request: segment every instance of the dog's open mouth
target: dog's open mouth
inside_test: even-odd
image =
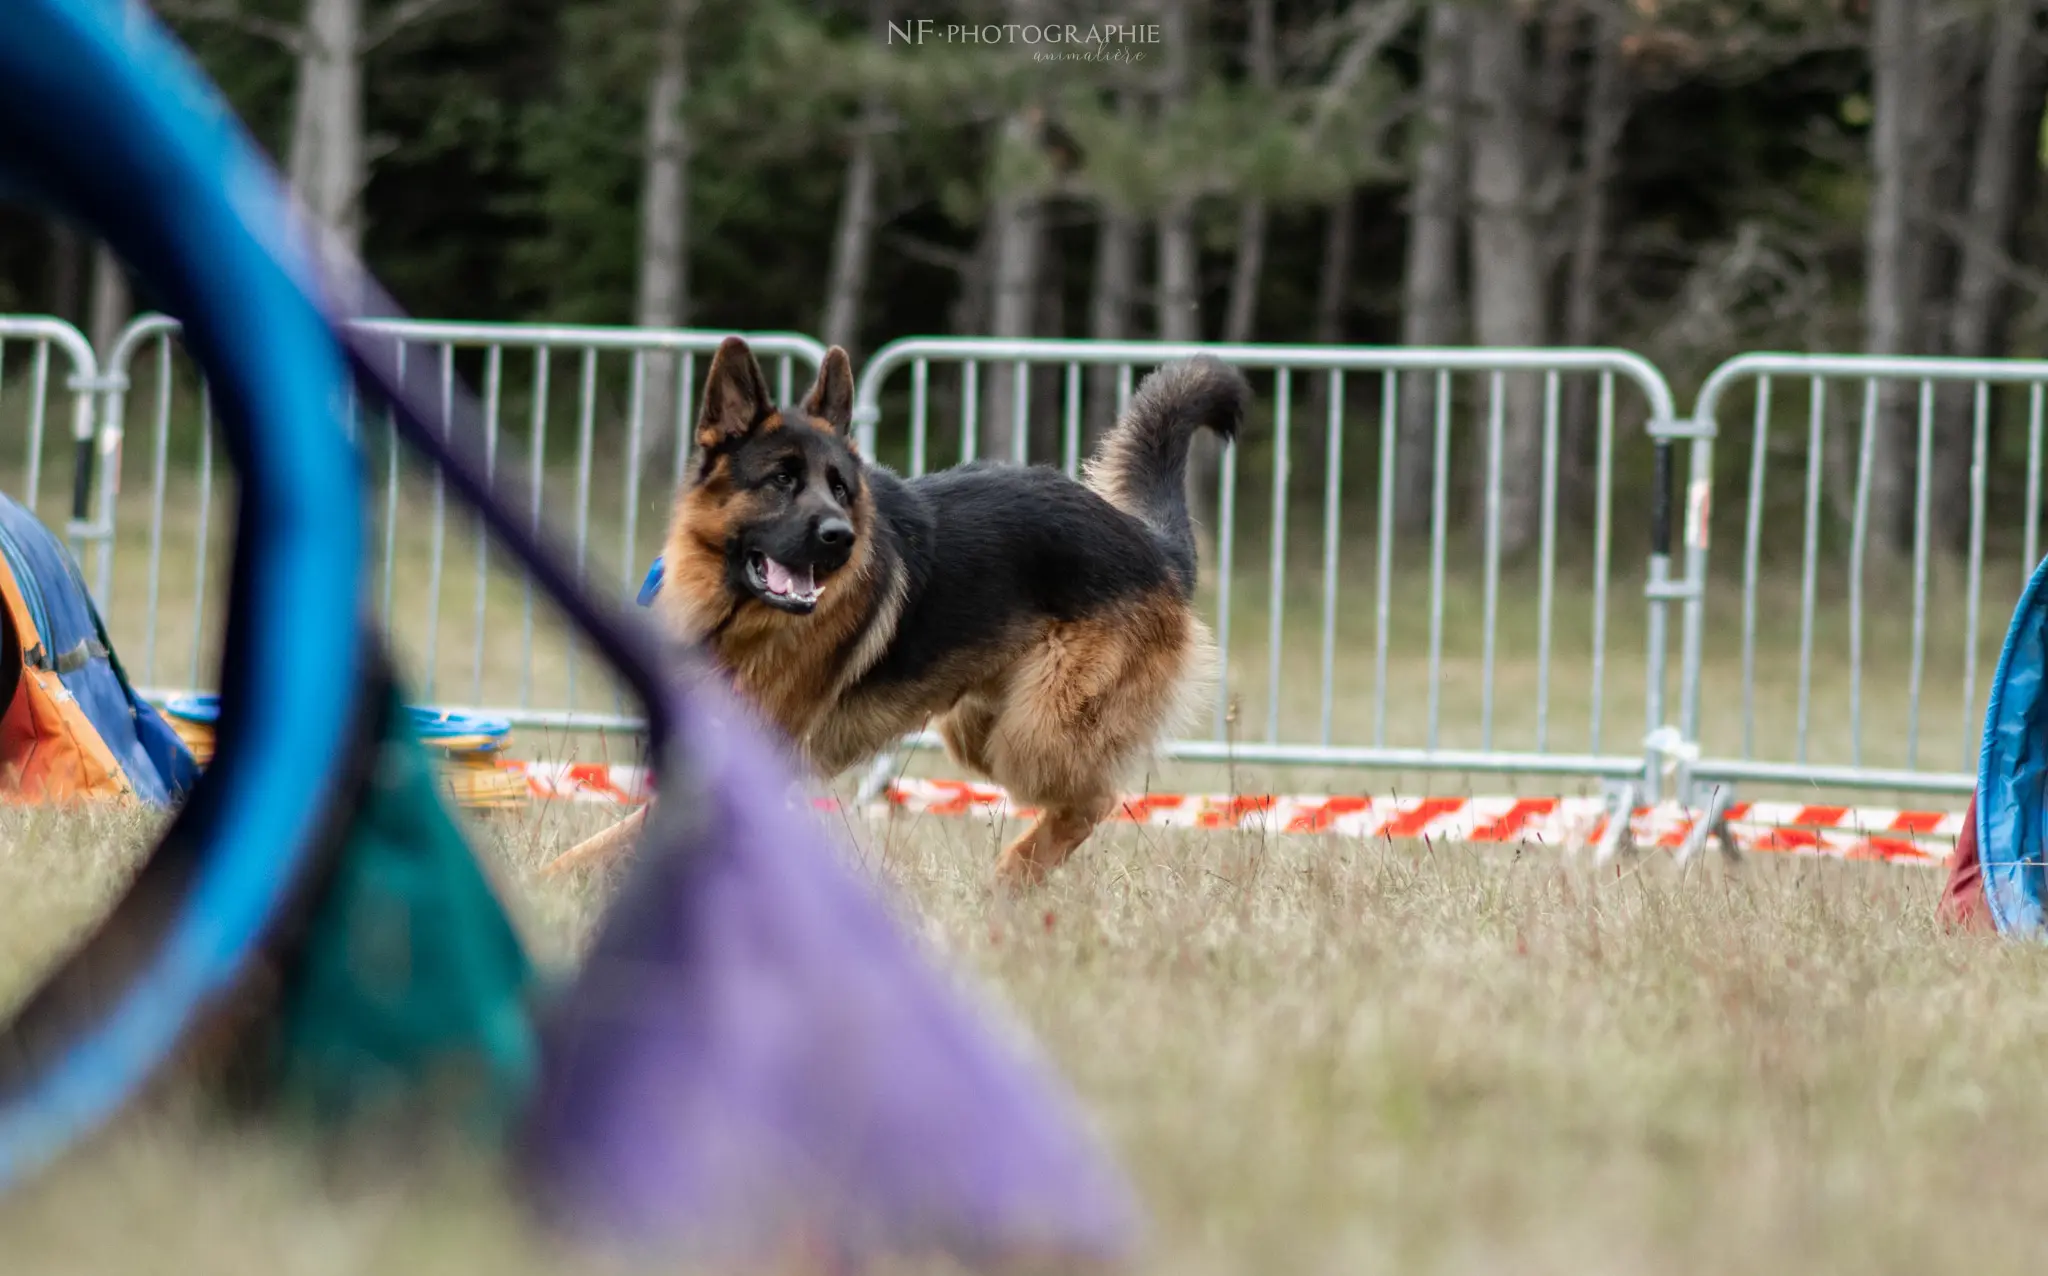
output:
[[[813,567],[789,568],[760,551],[752,551],[747,556],[745,570],[748,583],[763,601],[787,611],[805,614],[815,608],[824,591],[824,584],[818,581]]]

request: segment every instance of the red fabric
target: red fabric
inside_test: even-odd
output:
[[[1950,925],[1965,931],[1992,932],[1996,929],[1985,898],[1978,852],[1975,812],[1976,799],[1974,794],[1966,812],[1964,824],[1948,863],[1948,879],[1937,908],[1937,917]]]

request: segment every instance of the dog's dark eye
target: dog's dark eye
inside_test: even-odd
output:
[[[831,480],[831,491],[834,498],[841,504],[846,504],[849,498],[848,488],[843,481],[836,477]]]
[[[785,469],[772,472],[769,478],[769,482],[773,487],[783,490],[788,490],[795,486],[796,478],[793,472]]]

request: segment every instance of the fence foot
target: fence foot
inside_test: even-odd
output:
[[[1595,849],[1594,863],[1598,866],[1605,866],[1619,856],[1632,853],[1635,846],[1632,829],[1632,815],[1638,802],[1639,786],[1633,782],[1623,782],[1610,788],[1607,795],[1606,823]]]
[[[900,748],[891,748],[877,756],[864,775],[856,791],[855,805],[864,806],[880,797],[890,782],[897,768],[900,756]]]
[[[1715,785],[1712,790],[1704,813],[1692,826],[1678,853],[1677,859],[1680,867],[1688,866],[1705,848],[1706,843],[1710,838],[1716,841],[1725,859],[1732,863],[1741,863],[1742,857],[1728,826],[1727,814],[1734,802],[1733,786]]]

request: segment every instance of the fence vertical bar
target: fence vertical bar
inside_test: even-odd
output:
[[[1027,464],[1030,428],[1029,396],[1030,388],[1030,365],[1020,360],[1014,367],[1012,385],[1011,423],[1011,461],[1020,466]]]
[[[1448,474],[1451,397],[1451,380],[1448,372],[1439,371],[1437,375],[1434,422],[1431,526],[1429,651],[1427,686],[1427,747],[1437,748],[1440,735],[1442,647],[1444,623],[1444,577],[1448,511]]]
[[[1545,752],[1547,745],[1555,575],[1560,394],[1559,375],[1554,371],[1545,374],[1542,434],[1538,640],[1535,741],[1536,752]]]
[[[1322,643],[1320,711],[1320,741],[1325,747],[1331,743],[1335,694],[1334,679],[1338,582],[1338,571],[1344,414],[1344,373],[1340,370],[1331,370],[1326,431]]]
[[[1275,405],[1276,432],[1272,492],[1268,616],[1269,626],[1267,727],[1266,736],[1269,743],[1277,741],[1279,728],[1284,606],[1285,551],[1290,461],[1291,411],[1289,370],[1279,369],[1276,376]]]
[[[1069,477],[1078,477],[1080,458],[1082,395],[1081,364],[1070,361],[1066,366],[1066,378],[1064,395],[1062,468]]]
[[[195,532],[196,545],[194,575],[195,605],[192,626],[192,637],[187,686],[199,687],[199,672],[204,630],[208,576],[210,516],[212,503],[213,415],[210,385],[202,381],[201,390],[200,495],[197,525]]]
[[[1373,740],[1375,747],[1384,747],[1389,699],[1388,672],[1390,647],[1392,546],[1394,532],[1396,490],[1394,481],[1400,417],[1398,393],[1399,375],[1390,369],[1382,373],[1379,496],[1376,555],[1375,604],[1375,690]]]
[[[1973,770],[1981,740],[1981,730],[1973,728],[1982,585],[1989,412],[1989,386],[1980,380],[1975,385],[1971,470],[1969,475],[1970,509],[1966,610],[1966,634],[1962,730],[1964,770]]]
[[[1823,464],[1827,381],[1818,375],[1810,381],[1808,448],[1802,550],[1799,665],[1796,726],[1796,758],[1803,763],[1808,758],[1813,652],[1817,584],[1819,516]]]
[[[163,538],[168,476],[167,467],[168,434],[171,405],[171,363],[169,338],[156,340],[157,364],[157,390],[153,425],[152,504],[149,556],[146,578],[148,613],[144,644],[144,677],[147,685],[156,686],[158,616],[159,612]],[[127,369],[118,370],[125,376]]]
[[[550,390],[550,351],[544,346],[535,349],[533,403],[530,411],[529,500],[529,526],[536,535],[541,531],[545,469],[547,407]],[[535,667],[535,625],[534,590],[531,575],[526,575],[523,588],[523,643],[521,667],[521,707],[531,707]],[[686,444],[687,432],[679,432],[679,452]]]
[[[396,548],[400,476],[397,438],[391,410],[386,404],[384,440],[387,458],[386,504],[384,524],[383,567],[383,615],[386,626],[395,628],[394,601]],[[404,375],[408,347],[401,338],[395,341],[395,361],[399,376]]]
[[[684,416],[690,409],[686,406],[694,400],[694,354],[686,353],[681,357],[677,371],[677,397],[679,419],[673,423],[675,435],[671,491],[680,489],[684,481],[688,459],[694,442],[692,425]]]
[[[1928,576],[1929,504],[1931,489],[1931,454],[1934,394],[1932,381],[1923,379],[1920,383],[1917,459],[1918,471],[1915,490],[1912,643],[1907,750],[1907,767],[1916,768],[1923,679],[1926,629],[1925,605]]]
[[[1743,757],[1754,756],[1756,656],[1761,527],[1764,513],[1765,471],[1770,435],[1771,377],[1761,376],[1757,381],[1744,538],[1741,635],[1741,697]]]
[[[1876,379],[1866,379],[1862,431],[1859,446],[1857,479],[1853,505],[1849,575],[1850,719],[1852,764],[1861,766],[1863,742],[1862,693],[1864,594],[1864,580],[1869,528],[1869,505],[1876,436],[1879,426],[1880,391]]]
[[[629,390],[627,471],[622,535],[621,590],[625,597],[633,596],[638,551],[637,542],[645,406],[646,356],[644,351],[634,351],[631,360],[632,383]],[[614,685],[615,713],[624,713],[624,692],[622,687]]]
[[[435,467],[433,492],[433,520],[429,577],[429,606],[423,691],[429,703],[435,699],[439,661],[438,639],[446,541],[446,485],[442,469]],[[440,389],[442,420],[446,423],[452,422],[454,372],[452,344],[441,345],[441,366]]]
[[[1502,457],[1505,418],[1504,375],[1497,371],[1490,374],[1485,482],[1482,621],[1481,748],[1492,749],[1495,687],[1494,682],[1497,634],[1500,545],[1501,541]]]
[[[1604,667],[1609,576],[1611,569],[1612,518],[1611,494],[1613,463],[1615,387],[1612,373],[1604,373],[1600,376],[1596,428],[1596,500],[1593,599],[1589,752],[1600,751],[1604,719]]]
[[[910,475],[916,477],[925,473],[927,463],[928,405],[928,379],[929,365],[927,360],[919,359],[914,362],[912,369],[912,394],[910,460]]]
[[[961,463],[965,464],[976,459],[978,454],[979,363],[970,361],[963,365],[962,373],[961,438]]]
[[[1218,656],[1214,732],[1216,740],[1227,740],[1229,704],[1229,672],[1234,564],[1235,498],[1237,479],[1237,446],[1234,440],[1224,443],[1219,481],[1217,621]]]
[[[2044,402],[2044,386],[2037,382],[2029,388],[2028,455],[2025,507],[2023,582],[2030,578],[2038,562],[2038,532],[2040,512]]]
[[[577,498],[575,538],[575,563],[579,581],[587,579],[590,520],[590,491],[595,422],[597,375],[597,352],[592,349],[584,352],[580,370],[578,407]],[[565,702],[573,713],[576,704],[577,642],[572,638],[564,647]]]
[[[36,512],[39,499],[41,464],[47,420],[47,398],[50,375],[51,348],[47,342],[39,342],[34,346],[28,419],[29,451],[26,481],[27,499],[25,503],[32,514]]]
[[[476,587],[474,613],[475,631],[471,699],[473,704],[481,704],[483,695],[483,669],[488,630],[487,616],[490,537],[480,515],[472,519],[472,533],[476,538]],[[503,347],[494,343],[487,350],[484,384],[485,455],[487,477],[495,481],[495,469],[501,428]]]

